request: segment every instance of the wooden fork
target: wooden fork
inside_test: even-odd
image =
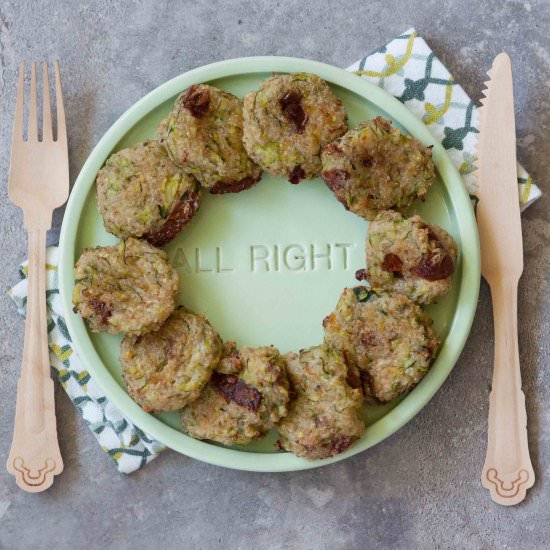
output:
[[[57,438],[54,397],[54,387],[50,372],[46,307],[46,234],[51,225],[53,210],[65,203],[69,192],[68,150],[59,65],[54,63],[57,124],[56,140],[53,134],[48,71],[48,63],[43,65],[42,117],[42,140],[38,135],[38,121],[36,63],[32,62],[27,137],[24,140],[24,62],[20,66],[9,178],[9,196],[11,201],[23,210],[25,228],[28,234],[28,296],[21,373],[17,388],[15,422],[11,449],[7,463],[7,470],[16,477],[16,483],[26,492],[42,492],[52,485],[54,476],[62,472],[63,465]]]

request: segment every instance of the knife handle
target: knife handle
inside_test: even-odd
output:
[[[489,409],[487,454],[481,480],[483,486],[490,491],[493,501],[502,505],[516,505],[525,498],[527,489],[533,486],[535,477],[529,454],[527,435],[527,420],[525,404],[525,396],[521,388],[521,378],[518,347],[517,314],[517,289],[519,277],[503,273],[490,282],[493,307],[495,346],[493,378]]]

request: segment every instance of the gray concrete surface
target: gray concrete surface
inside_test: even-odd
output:
[[[520,295],[521,360],[528,405],[530,447],[538,480],[524,504],[510,510],[493,505],[478,481],[484,455],[492,337],[489,295],[484,284],[472,333],[457,367],[430,404],[408,425],[384,443],[344,463],[309,472],[280,475],[259,475],[215,468],[169,452],[129,478],[118,474],[61,390],[57,392],[59,430],[66,471],[46,494],[28,495],[17,489],[11,477],[0,467],[0,547],[4,549],[125,548],[313,548],[407,548],[529,549],[550,547],[550,438],[547,426],[550,422],[549,356],[550,302],[549,146],[550,104],[548,98],[550,4],[548,0],[475,2],[466,0],[444,3],[434,0],[397,1],[325,0],[224,2],[220,0],[181,2],[163,0],[136,2],[100,0],[94,2],[5,0],[0,3],[0,252],[0,408],[0,465],[4,464],[9,448],[23,325],[4,292],[16,279],[16,266],[26,255],[20,213],[7,201],[6,182],[17,63],[22,59],[62,58],[71,151],[71,172],[73,180],[91,148],[119,115],[149,90],[173,76],[200,65],[225,58],[259,54],[297,55],[345,66],[414,24],[474,98],[479,98],[484,75],[494,55],[505,48],[511,55],[515,68],[519,157],[546,191],[546,196],[524,215],[525,269]]]

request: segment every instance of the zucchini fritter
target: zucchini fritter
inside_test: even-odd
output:
[[[162,246],[174,237],[193,217],[199,206],[199,187],[197,181],[191,176],[185,174],[171,161],[164,148],[157,141],[145,141],[132,147],[121,150],[111,155],[98,173],[96,180],[98,209],[103,218],[105,227],[109,232],[123,239],[130,237],[143,237],[155,246]]]
[[[212,193],[240,192],[252,186],[261,179],[262,171],[248,156],[243,146],[243,124],[242,103],[236,96],[206,84],[195,84],[183,92],[177,99],[168,117],[159,127],[159,138],[174,162],[186,172],[192,175],[207,189]]]
[[[222,345],[220,337],[204,317],[191,312],[180,306],[157,331],[141,336],[126,336],[122,342],[120,358],[123,377],[126,383],[129,395],[146,411],[170,411],[180,409],[198,398],[202,389],[208,381],[221,356]]]
[[[431,303],[448,292],[451,286],[458,254],[458,248],[453,238],[441,227],[427,223],[418,215],[407,219],[397,212],[391,211],[383,211],[369,225],[366,246],[367,268],[364,273],[364,277],[373,289],[399,292],[419,303]]]
[[[276,348],[272,346],[257,348],[244,348],[238,353],[233,346],[224,345],[224,354],[220,363],[220,370],[216,371],[198,399],[184,409],[181,418],[184,431],[194,438],[212,440],[227,445],[246,444],[265,435],[274,424],[287,414],[287,406],[289,398],[286,364]]]
[[[285,355],[293,395],[288,414],[277,426],[280,434],[279,446],[299,456],[314,459],[321,459],[336,455],[345,451],[364,433],[365,426],[361,413],[363,399],[361,390],[350,385],[349,370],[343,354],[325,344]]]
[[[402,210],[410,206],[416,198],[424,199],[435,178],[435,169],[431,156],[431,149],[422,145],[417,139],[402,133],[387,120],[379,116],[372,120],[364,122],[357,127],[348,131],[344,136],[325,147],[322,154],[322,176],[326,183],[346,209],[368,220],[373,220],[379,210],[393,209]]]
[[[344,289],[335,310],[323,321],[326,342],[344,353],[347,361],[360,369],[367,384],[367,394],[371,395],[381,402],[388,402],[407,392],[419,382],[428,371],[432,363],[439,345],[439,340],[431,327],[432,322],[420,306],[401,294],[391,294],[372,291],[363,286]]]
[[[73,294],[74,311],[80,314],[88,323],[93,332],[105,331],[114,334],[125,334],[140,335],[158,329],[161,325],[175,309],[178,290],[179,277],[176,271],[169,263],[166,253],[141,240],[129,238],[117,245],[91,248],[86,248],[82,253],[75,267],[75,286]]]
[[[283,75],[275,75],[263,81],[258,91],[251,92],[244,97],[244,145],[250,156],[270,174],[286,177],[292,183],[297,184],[303,179],[311,179],[320,175],[321,171],[320,153],[323,147],[347,131],[347,116],[341,100],[334,95],[327,83],[315,75],[304,73]]]

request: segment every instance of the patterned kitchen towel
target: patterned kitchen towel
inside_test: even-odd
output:
[[[163,445],[149,437],[122,414],[105,396],[74,352],[71,341],[63,316],[63,310],[59,293],[57,269],[58,247],[49,247],[47,251],[47,287],[48,323],[50,358],[54,376],[62,386],[105,452],[112,458],[121,473],[131,473],[150,461],[163,449]],[[19,272],[21,279],[9,292],[20,314],[25,315],[27,295],[27,262],[20,266]]]
[[[348,70],[357,72],[399,99],[429,127],[437,139],[441,140],[463,177],[470,194],[476,194],[476,184],[472,174],[475,155],[476,107],[423,40],[411,29],[351,66]],[[54,373],[104,450],[114,461],[120,472],[129,473],[150,462],[163,448],[162,444],[154,440],[129,421],[117,408],[112,405],[92,378],[73,350],[62,312],[57,281],[57,247],[49,247],[47,254],[47,293],[49,325],[50,356]],[[518,177],[522,207],[526,207],[540,196],[540,192],[526,172],[518,165]],[[25,263],[20,268],[21,281],[8,292],[21,314],[25,315],[27,288]]]
[[[434,137],[439,140],[447,151],[462,176],[470,195],[475,196],[478,188],[474,172],[475,168],[476,152],[477,117],[478,109],[426,43],[412,28],[382,47],[374,51],[351,66],[348,69],[382,88],[405,104],[431,131]],[[541,191],[533,182],[523,167],[518,164],[519,198],[522,210],[531,204],[541,196]]]

